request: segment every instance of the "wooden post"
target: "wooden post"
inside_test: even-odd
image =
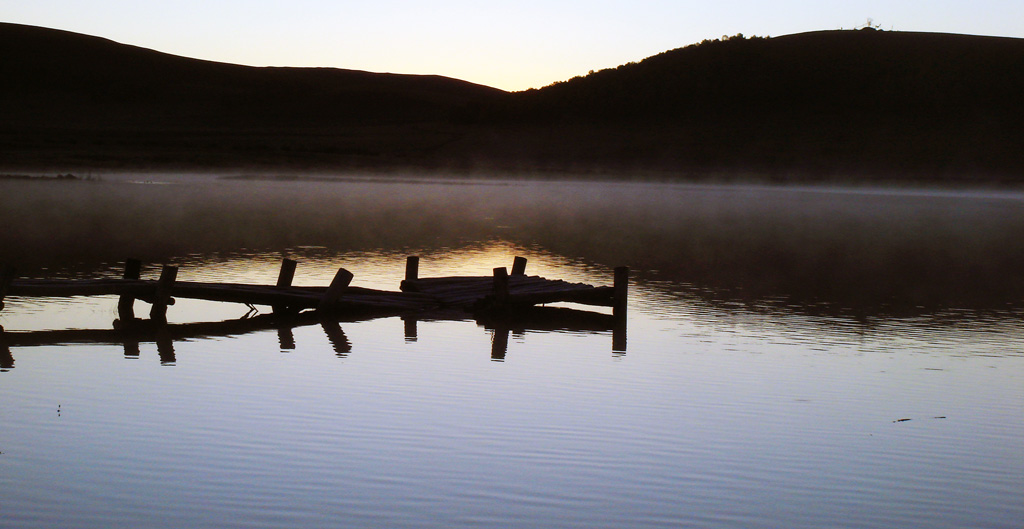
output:
[[[166,323],[166,312],[178,271],[178,266],[164,265],[158,282],[150,314],[150,319],[159,323]]]
[[[288,288],[291,286],[297,266],[297,261],[286,258],[282,260],[281,267],[276,285],[277,288]]]
[[[339,268],[329,287],[325,292],[319,303],[317,310],[322,311],[330,309],[340,298],[354,277],[352,273],[343,268]]]
[[[629,271],[629,267],[616,267],[614,271],[613,315],[617,318],[625,319],[626,314],[628,295]]]
[[[628,293],[629,271],[629,267],[616,267],[614,271],[613,318],[613,353],[618,354],[625,354],[627,345],[627,309]]]
[[[276,286],[279,289],[286,289],[290,288],[293,280],[297,265],[296,261],[291,259],[285,258],[282,262]],[[271,306],[274,313],[286,313],[290,311],[288,306],[284,304],[276,304]]]
[[[5,338],[2,326],[0,326],[0,371],[6,371],[14,368],[15,361]]]
[[[2,310],[4,306],[3,301],[13,282],[15,275],[15,270],[13,266],[5,265],[0,268],[0,310]]]
[[[128,294],[121,294],[118,301],[118,317],[123,322],[130,322],[135,319],[134,308],[135,297]],[[125,262],[125,266],[123,276],[123,280],[139,280],[141,271],[142,264],[140,260],[132,258],[128,258]]]
[[[509,279],[506,267],[498,267],[493,269],[493,294],[494,302],[496,307],[501,307],[507,304],[509,295]]]
[[[406,281],[416,281],[418,278],[419,256],[408,256],[407,258],[405,278]]]
[[[527,262],[527,260],[525,257],[515,256],[512,268],[510,275],[515,276],[524,276]]]

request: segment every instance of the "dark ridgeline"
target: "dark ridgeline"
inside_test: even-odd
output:
[[[327,68],[252,67],[185,58],[68,32],[11,24],[0,24],[0,49],[4,49],[0,70],[4,80],[2,87],[8,121],[24,125],[74,125],[101,128],[101,122],[111,126],[143,128],[176,127],[207,129],[246,127],[280,127],[304,129],[327,126],[444,120],[467,104],[502,92],[495,89],[444,77],[388,74]]]
[[[69,32],[12,24],[0,24],[0,80],[0,141],[7,159],[0,163],[20,167],[144,167],[167,168],[269,166],[343,167],[395,162],[450,140],[451,132],[442,125],[459,120],[483,102],[503,91],[441,76],[384,74],[328,68],[250,67],[185,58]]]
[[[540,89],[511,93],[443,77],[382,74],[323,68],[256,68],[188,59],[66,32],[0,23],[1,113],[0,136],[9,168],[156,167],[235,167],[351,169],[376,168],[613,172],[684,175],[757,173],[775,178],[879,177],[1018,180],[1024,172],[1024,124],[1024,39],[871,30],[814,32],[774,38],[730,37],[689,46]]]
[[[1024,39],[925,33],[866,31],[824,31],[769,38],[734,36],[669,51],[640,61],[516,95],[506,112],[526,122],[554,122],[608,129],[603,152],[610,162],[638,163],[663,161],[669,166],[735,170],[770,170],[784,177],[787,172],[839,176],[864,169],[905,176],[956,177],[959,172],[977,170],[993,175],[1016,177],[1024,166],[1024,150],[1019,148],[1024,135]]]

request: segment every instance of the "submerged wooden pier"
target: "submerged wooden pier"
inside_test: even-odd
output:
[[[510,273],[505,267],[494,268],[491,276],[419,277],[419,256],[409,256],[406,263],[406,274],[397,292],[351,286],[354,274],[340,267],[329,286],[293,286],[297,261],[284,259],[275,285],[179,281],[177,266],[164,265],[158,279],[141,279],[142,262],[128,258],[122,278],[71,280],[49,279],[18,279],[12,267],[0,267],[0,311],[6,296],[34,297],[118,296],[118,316],[113,329],[18,332],[0,332],[4,346],[76,341],[125,342],[127,355],[129,344],[148,339],[156,340],[197,332],[201,334],[275,328],[312,324],[343,320],[354,321],[398,315],[406,322],[406,338],[416,338],[415,322],[421,320],[473,319],[495,332],[493,358],[503,357],[509,331],[555,328],[614,331],[613,350],[625,352],[625,327],[629,269],[616,267],[613,286],[596,286],[526,275],[526,258],[516,257]],[[220,322],[168,325],[166,313],[176,298],[238,303],[249,306],[260,305],[271,306],[271,313]],[[612,315],[587,311],[542,307],[555,302],[612,307]],[[136,300],[150,303],[149,320],[135,317]],[[289,341],[283,337],[282,348]]]

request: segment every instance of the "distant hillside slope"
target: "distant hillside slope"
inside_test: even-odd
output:
[[[0,111],[8,125],[43,126],[87,125],[101,127],[302,127],[373,122],[382,123],[447,119],[469,105],[502,93],[495,89],[444,77],[385,74],[326,68],[264,68],[235,65],[179,57],[90,36],[30,26],[0,23],[0,80]]]
[[[709,166],[745,166],[781,169],[818,167],[838,171],[868,167],[895,170],[982,170],[1009,174],[1024,168],[1024,39],[861,30],[813,32],[773,38],[730,37],[673,50],[640,61],[511,96],[497,115],[514,123],[559,123],[565,126],[599,128],[611,125],[622,133],[620,140],[641,154],[616,153],[624,163],[655,157],[671,163],[699,161]],[[603,153],[617,143],[608,137]],[[656,145],[642,141],[639,136],[648,136]]]
[[[520,94],[517,106],[532,117],[590,119],[701,121],[711,118],[740,118],[761,115],[800,121],[817,116],[861,121],[915,116],[928,122],[975,121],[1004,124],[1024,114],[1021,98],[1024,87],[1024,39],[862,30],[813,32],[773,38],[744,38],[740,36],[675,49],[640,61]]]

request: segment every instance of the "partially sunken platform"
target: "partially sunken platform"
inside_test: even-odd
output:
[[[113,323],[113,329],[5,332],[0,327],[0,347],[82,342],[126,344],[126,355],[142,341],[163,341],[193,337],[237,334],[270,328],[283,329],[316,323],[332,329],[340,322],[397,316],[406,322],[406,339],[416,339],[416,320],[474,320],[495,332],[495,356],[503,356],[509,331],[560,329],[615,332],[613,350],[625,351],[625,329],[629,268],[616,267],[613,286],[598,286],[525,275],[527,259],[516,256],[510,273],[505,267],[494,268],[492,276],[419,277],[419,256],[407,257],[406,275],[397,292],[351,286],[354,274],[340,267],[329,286],[292,286],[297,261],[284,258],[276,285],[178,281],[178,266],[164,265],[158,279],[141,279],[142,262],[128,258],[122,278],[82,279],[19,279],[11,266],[0,268],[0,311],[5,297],[47,297],[118,296],[118,318]],[[167,324],[167,311],[177,298],[246,304],[252,310],[243,318],[218,322]],[[557,302],[612,307],[612,315],[576,309],[543,307]],[[136,300],[150,304],[149,319],[135,316]],[[259,314],[254,305],[271,306],[271,313]],[[282,337],[282,347],[288,346],[289,338]]]

